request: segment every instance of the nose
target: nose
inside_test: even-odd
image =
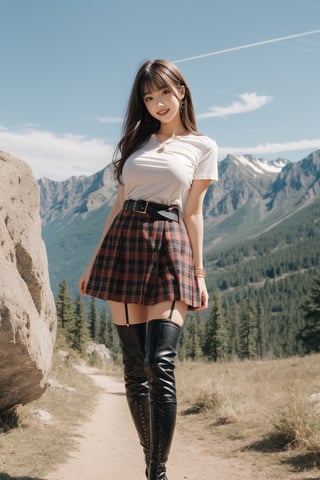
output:
[[[161,106],[165,105],[164,104],[163,100],[161,96],[160,96],[156,99],[157,105]]]

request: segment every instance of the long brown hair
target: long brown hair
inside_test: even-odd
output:
[[[122,132],[122,137],[116,148],[114,158],[114,171],[116,179],[121,183],[121,178],[123,167],[128,157],[142,146],[148,139],[150,135],[158,131],[160,127],[160,122],[151,116],[146,109],[143,98],[145,88],[152,90],[162,89],[168,87],[176,91],[183,85],[185,88],[185,94],[181,104],[180,114],[182,123],[184,127],[188,132],[196,134],[197,130],[196,122],[191,93],[181,72],[172,62],[161,59],[153,60],[149,60],[144,63],[138,71],[133,84],[124,120]]]

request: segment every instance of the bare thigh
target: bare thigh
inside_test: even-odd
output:
[[[148,306],[137,304],[127,304],[128,312],[128,320],[130,324],[146,323],[148,319]],[[126,314],[125,304],[123,303],[112,301],[108,301],[109,304],[113,321],[117,325],[126,325],[127,321]]]
[[[127,304],[128,310],[128,320],[130,324],[134,324],[145,323],[154,319],[169,319],[172,306],[172,301],[167,301],[154,305],[149,305],[149,306],[137,304]],[[126,325],[127,321],[126,316],[125,304],[119,302],[109,301],[109,304],[113,320],[116,325]],[[182,327],[187,310],[187,305],[180,301],[176,301],[174,307],[170,320]]]
[[[175,301],[174,306],[172,313],[171,314],[172,305],[172,301],[167,301],[154,305],[148,306],[148,321],[155,319],[169,319],[173,322],[182,327],[184,320],[187,311],[188,306],[184,303],[179,301]]]

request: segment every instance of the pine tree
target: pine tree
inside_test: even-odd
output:
[[[187,358],[186,355],[186,346],[185,337],[187,318],[184,323],[184,325],[179,336],[178,345],[178,349],[177,347],[178,353],[178,357],[180,360],[184,360]]]
[[[115,329],[111,316],[107,316],[106,331],[106,337],[105,344],[107,348],[114,352],[117,352],[119,348],[119,342],[117,341],[118,337],[117,337]]]
[[[320,271],[315,278],[311,287],[311,292],[304,305],[304,313],[305,325],[300,331],[298,335],[298,340],[302,342],[306,353],[316,352],[320,352]]]
[[[84,355],[86,351],[86,348],[89,336],[88,328],[85,311],[85,307],[80,295],[76,298],[75,307],[75,323],[74,328],[72,334],[72,347],[76,350],[82,355]]]
[[[117,351],[118,344],[117,344],[114,326],[111,317],[107,315],[106,309],[107,308],[103,307],[100,317],[100,322],[99,339],[100,343],[102,343],[114,353]]]
[[[241,317],[240,338],[240,357],[243,359],[251,359],[256,357],[257,353],[257,328],[255,310],[252,302],[249,298],[247,301]]]
[[[222,314],[222,311],[220,295],[218,293],[214,293],[213,298],[213,305],[206,325],[204,346],[203,347],[204,354],[208,359],[215,362],[226,357],[228,349],[227,332],[224,318]]]
[[[201,334],[199,325],[199,321],[198,317],[192,316],[190,320],[188,321],[186,330],[187,330],[185,338],[185,348],[184,346],[185,354],[185,358],[188,358],[192,360],[196,360],[200,359],[202,355],[201,344]]]
[[[106,342],[106,334],[107,314],[106,309],[104,306],[101,311],[100,318],[99,333],[98,340],[100,344],[105,344]]]
[[[257,331],[256,342],[257,340],[256,349],[257,355],[261,358],[263,358],[266,354],[267,347],[266,346],[266,318],[265,316],[263,307],[261,303],[257,303],[257,321],[256,323],[257,327]]]
[[[57,317],[58,321],[58,325],[65,333],[67,338],[74,325],[74,308],[73,301],[69,292],[69,289],[66,280],[63,280],[59,285],[59,289],[56,302]]]
[[[225,317],[228,332],[227,337],[228,341],[228,357],[239,356],[240,346],[240,340],[239,335],[240,327],[239,308],[237,303],[232,299],[224,299],[223,308],[223,313]]]
[[[89,316],[89,331],[91,339],[95,342],[99,341],[98,340],[99,334],[99,319],[96,305],[96,301],[95,297],[91,297],[90,307]]]

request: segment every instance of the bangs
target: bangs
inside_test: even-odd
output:
[[[158,69],[156,70],[151,69],[146,71],[144,75],[141,80],[140,87],[140,92],[141,98],[148,92],[160,90],[167,87],[175,89],[178,87],[177,83],[170,73],[171,72],[163,72]]]

